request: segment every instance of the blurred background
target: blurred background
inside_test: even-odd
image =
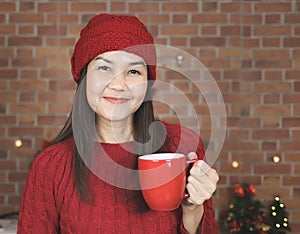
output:
[[[249,183],[255,187],[255,199],[259,200],[267,208],[275,196],[280,196],[288,213],[289,224],[293,234],[300,233],[300,65],[300,2],[296,0],[283,1],[275,0],[238,1],[234,0],[172,1],[53,1],[49,0],[31,1],[2,1],[0,3],[0,215],[18,210],[27,174],[34,156],[57,135],[71,109],[73,97],[76,86],[72,79],[70,68],[70,56],[81,29],[91,17],[98,13],[133,14],[146,24],[153,35],[157,44],[173,46],[190,54],[199,60],[209,71],[216,81],[223,96],[227,114],[227,129],[225,142],[220,155],[214,166],[220,174],[220,181],[214,197],[214,206],[221,233],[229,233],[228,228],[223,225],[228,217],[228,210],[235,195],[235,184]],[[199,118],[199,131],[206,146],[210,139],[211,125],[211,117],[205,101],[197,89],[183,75],[173,71],[159,70],[159,79],[169,81],[185,93],[193,104]],[[158,118],[172,122],[179,121],[170,107],[156,102],[155,108]],[[178,56],[168,58],[178,62]],[[173,99],[166,95],[166,99]],[[198,127],[188,126],[194,129]]]

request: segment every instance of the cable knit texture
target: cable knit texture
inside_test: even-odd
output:
[[[106,14],[100,14],[93,17],[81,31],[80,36],[75,46],[71,60],[72,70],[72,74],[75,81],[78,82],[80,78],[80,73],[86,64],[100,54],[111,51],[123,50],[137,55],[143,58],[149,66],[149,72],[152,80],[156,80],[156,52],[153,38],[147,29],[138,18],[134,16]]]
[[[18,234],[37,233],[66,233],[70,234],[81,233],[92,234],[99,233],[103,234],[126,233],[138,234],[145,233],[167,234],[178,233],[187,233],[183,226],[182,220],[181,207],[173,211],[154,211],[147,209],[141,210],[145,205],[140,191],[118,188],[106,183],[91,173],[87,176],[95,198],[93,204],[89,204],[81,201],[75,188],[73,175],[73,159],[72,155],[74,142],[73,137],[49,147],[37,156],[33,163],[28,176],[22,199],[20,210],[18,228]],[[187,153],[194,149],[197,143],[197,153],[200,159],[204,157],[204,152],[202,143],[197,135],[192,131],[177,125],[173,125],[165,124],[167,130],[168,138],[164,147],[165,151]],[[136,164],[136,159],[134,155],[126,150],[120,144],[107,144],[103,143],[101,147],[119,164],[128,168],[133,168]],[[204,215],[199,230],[203,234],[218,234],[217,225],[214,216],[214,212],[211,199],[204,203]],[[122,178],[122,172],[118,171],[112,171],[116,174],[116,178]],[[129,175],[124,175],[123,181],[127,180]],[[182,147],[178,148],[179,142],[183,142]]]

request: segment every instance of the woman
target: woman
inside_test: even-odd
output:
[[[192,131],[177,125],[172,125],[155,120],[151,98],[151,87],[156,78],[156,56],[153,38],[144,25],[135,16],[123,16],[100,14],[91,19],[81,32],[80,37],[75,46],[71,61],[73,78],[78,84],[72,112],[63,129],[52,144],[35,158],[29,173],[23,195],[19,218],[18,233],[167,233],[191,233],[216,234],[217,229],[211,197],[216,188],[218,174],[211,168],[202,174],[202,167],[207,165],[201,160],[192,165],[186,188],[190,196],[182,202],[181,208],[171,211],[154,211],[149,209],[144,201],[140,190],[136,171],[137,157],[146,153],[161,152],[181,152],[187,154],[194,151],[199,159],[203,159],[204,151],[200,138]]]

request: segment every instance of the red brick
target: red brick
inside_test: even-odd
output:
[[[237,13],[241,13],[252,12],[251,7],[252,9],[251,4],[245,3],[241,4],[237,3],[228,3],[224,2],[226,3],[221,3],[221,12],[234,13],[239,12]]]
[[[43,14],[39,14],[35,13],[36,14],[24,13],[13,13],[9,15],[9,22],[12,23],[22,23],[20,24],[29,23],[43,23],[44,21],[44,16]]]
[[[74,46],[75,42],[75,38],[48,38],[50,37],[46,38],[46,46],[53,47],[69,47]]]
[[[242,26],[221,26],[221,35],[224,36],[249,36],[250,34],[250,27],[246,26],[240,27]]]
[[[185,14],[175,14],[174,16],[173,14],[172,21],[174,24],[178,24],[187,23],[188,21],[188,16]]]
[[[248,15],[240,14],[234,14],[230,15],[230,22],[235,24],[250,25],[262,24],[263,23],[263,19],[261,15],[255,14]]]
[[[35,122],[35,115],[34,115],[27,113],[22,113],[18,115],[19,119],[19,124],[22,125],[33,125]]]
[[[254,59],[259,59],[263,58],[276,59],[274,58],[283,59],[289,59],[291,56],[291,54],[289,50],[287,49],[262,49],[258,50],[253,50],[253,55]]]
[[[265,80],[271,81],[278,80],[276,81],[281,81],[283,78],[284,77],[282,71],[270,71],[266,70],[264,76]]]
[[[291,35],[291,26],[256,26],[254,29],[254,35],[257,36],[287,36]]]
[[[201,47],[210,46],[225,46],[225,38],[219,37],[192,37],[190,42],[192,46],[197,46]]]
[[[62,126],[65,122],[66,120],[66,116],[62,115],[64,116],[53,115],[55,116],[49,115],[46,116],[42,115],[40,116],[38,116],[37,120],[39,125],[60,125]]]
[[[280,187],[281,183],[281,181],[280,176],[266,176],[263,178],[263,182],[262,185],[268,187]]]
[[[284,38],[283,41],[283,46],[286,47],[300,47],[300,37],[293,37],[291,38]]]
[[[188,41],[186,37],[172,37],[170,40],[171,45],[175,47],[182,46],[186,47],[188,45]]]
[[[21,104],[10,104],[10,112],[13,113],[44,113],[45,111],[45,105],[43,104],[27,104],[23,103]]]
[[[0,183],[0,191],[1,191],[7,194],[14,193],[16,189],[15,190],[15,185],[10,183],[11,184],[5,183]]]
[[[24,87],[26,87],[26,90],[30,90],[34,91],[39,90],[44,90],[44,92],[47,86],[47,83],[43,81],[31,81],[27,80],[25,81],[11,81],[10,84],[12,89],[15,90],[24,90]]]
[[[45,59],[39,58],[40,59],[32,58],[16,58],[18,59],[13,59],[12,61],[12,65],[18,67],[29,67],[33,66],[38,67],[42,67],[46,65],[46,59],[44,58]]]
[[[270,15],[266,15],[265,18],[265,23],[268,24],[280,24],[281,20],[281,15],[277,14],[272,14]]]
[[[38,4],[38,12],[52,12],[56,13],[59,12],[63,13],[68,11],[68,4],[66,3],[62,3],[56,2],[54,3],[40,2]]]
[[[293,79],[298,80],[300,76],[299,74],[300,70],[286,70],[285,73],[285,78],[288,79]]]
[[[0,2],[0,12],[12,12],[16,10],[16,4],[18,3],[10,2]]]
[[[25,70],[21,70],[21,73],[20,78],[25,79],[37,79],[37,71],[35,70],[27,69],[23,69]]]
[[[216,26],[202,26],[201,29],[201,35],[212,35],[216,36],[218,32],[218,30]]]
[[[138,18],[144,23],[149,25],[154,24],[169,24],[171,20],[170,21],[171,16],[167,14],[150,14],[152,15],[146,14],[140,14]]]
[[[289,131],[287,130],[266,129],[256,129],[252,131],[252,139],[287,139],[289,136]]]
[[[8,172],[8,180],[12,182],[24,181],[27,176],[27,173],[14,172],[10,172],[9,174]]]
[[[59,69],[57,68],[55,69],[42,69],[41,72],[41,78],[53,78],[57,79],[61,77],[68,77],[70,73],[69,69],[68,71],[63,69]]]
[[[38,29],[38,34],[41,35],[45,36],[46,35],[55,35],[53,36],[57,35],[61,36],[62,35],[66,35],[67,33],[67,27],[65,26],[60,26],[54,25],[49,26],[41,25],[43,26],[38,26],[37,31]]]
[[[299,99],[300,101],[299,97],[300,99],[300,94],[288,94],[290,95],[284,94],[283,97],[283,102],[286,103],[292,103],[299,104]]]
[[[275,3],[269,2],[271,3],[256,3],[254,4],[254,8],[255,12],[265,13],[268,12],[273,12],[271,13],[278,12],[288,12],[292,10],[292,5],[291,3],[287,3],[273,2]]]
[[[18,73],[16,69],[0,69],[0,79],[16,79],[18,77]]]
[[[280,117],[276,116],[272,116],[268,115],[267,116],[263,116],[262,120],[262,124],[264,128],[275,128],[279,127],[279,126],[281,122],[281,121]]]
[[[297,176],[284,176],[283,179],[283,185],[286,186],[288,185],[291,186],[295,187],[300,185],[299,177]]]
[[[8,115],[4,116],[0,115],[0,125],[7,125],[5,126],[10,125],[15,125],[16,123],[16,116]]]
[[[192,23],[203,24],[219,24],[227,22],[227,18],[226,14],[193,14],[192,17]]]
[[[292,64],[290,60],[276,59],[260,59],[255,61],[255,68],[291,68],[292,66]]]
[[[9,131],[8,135],[11,136],[17,137],[20,136],[33,136],[42,135],[43,133],[43,128],[41,127],[13,127],[9,129]]]
[[[202,4],[202,11],[205,12],[217,12],[219,8],[218,5],[218,3],[216,2],[201,2]]]
[[[35,31],[35,27],[30,25],[31,26],[25,25],[27,26],[22,26],[20,25],[18,29],[19,35],[34,35]]]
[[[279,174],[283,175],[285,174],[289,175],[291,171],[291,165],[283,164],[269,164],[271,165],[263,164],[256,164],[255,167],[255,173],[262,173],[267,175],[268,174]]]
[[[277,143],[275,142],[268,142],[264,141],[263,143],[262,141],[262,150],[269,151],[273,151],[277,149]]]
[[[292,88],[291,84],[287,82],[267,82],[263,83],[255,83],[253,89],[254,92],[266,92],[272,90],[272,92],[290,92]]]
[[[6,170],[15,170],[17,168],[16,161],[8,160],[4,161],[1,161],[0,165],[0,169],[1,171]]]
[[[300,15],[298,14],[285,14],[284,18],[284,22],[288,24],[293,24],[300,23]]]
[[[93,12],[97,11],[99,12],[108,10],[107,9],[107,4],[105,3],[82,3],[72,2],[71,5],[71,11],[74,12],[81,12],[79,13],[86,12]]]
[[[186,35],[197,35],[198,29],[198,27],[196,26],[187,26],[169,25],[165,25],[167,26],[162,26],[162,34],[165,35],[175,35],[179,34]]]
[[[126,3],[124,2],[110,2],[110,11],[115,12],[122,12],[126,10]]]
[[[279,104],[280,102],[280,95],[278,94],[266,94],[265,96],[264,94],[263,101],[266,104]]]
[[[163,12],[198,12],[198,3],[185,2],[185,3],[180,2],[176,3],[178,2],[171,3],[173,2],[162,2],[162,8]],[[150,9],[148,11],[152,10],[154,9]],[[146,7],[144,6],[144,8],[148,8]],[[148,5],[147,3],[146,5]]]
[[[0,25],[0,33],[3,35],[15,35],[16,33],[16,26],[14,25]]]
[[[42,44],[42,38],[38,37],[9,37],[8,40],[8,45],[11,46],[41,46]]]
[[[272,37],[270,38],[263,38],[263,42],[262,42],[264,47],[280,47],[281,41],[281,39],[279,38]]]
[[[72,14],[64,15],[58,14],[52,15],[54,14],[49,14],[47,17],[47,23],[58,24],[59,22],[59,25],[72,24],[76,24],[79,20],[79,15],[77,14]]]
[[[289,105],[265,105],[259,106],[261,105],[256,105],[254,106],[253,107],[253,114],[256,115],[260,116],[263,115],[271,115],[275,116],[290,115],[290,111],[291,109]]]
[[[35,8],[35,3],[33,2],[20,2],[19,4],[20,12],[33,12]]]
[[[152,2],[148,3],[144,3],[142,2],[138,3],[130,2],[129,5],[129,11],[132,12],[159,12],[159,4],[157,3]]]

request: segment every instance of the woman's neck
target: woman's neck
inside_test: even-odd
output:
[[[100,142],[109,143],[122,143],[126,142],[131,141],[133,140],[132,123],[132,119],[131,119],[124,121],[112,121],[104,119],[101,119],[101,120],[97,118],[96,123],[96,128],[98,139]]]

